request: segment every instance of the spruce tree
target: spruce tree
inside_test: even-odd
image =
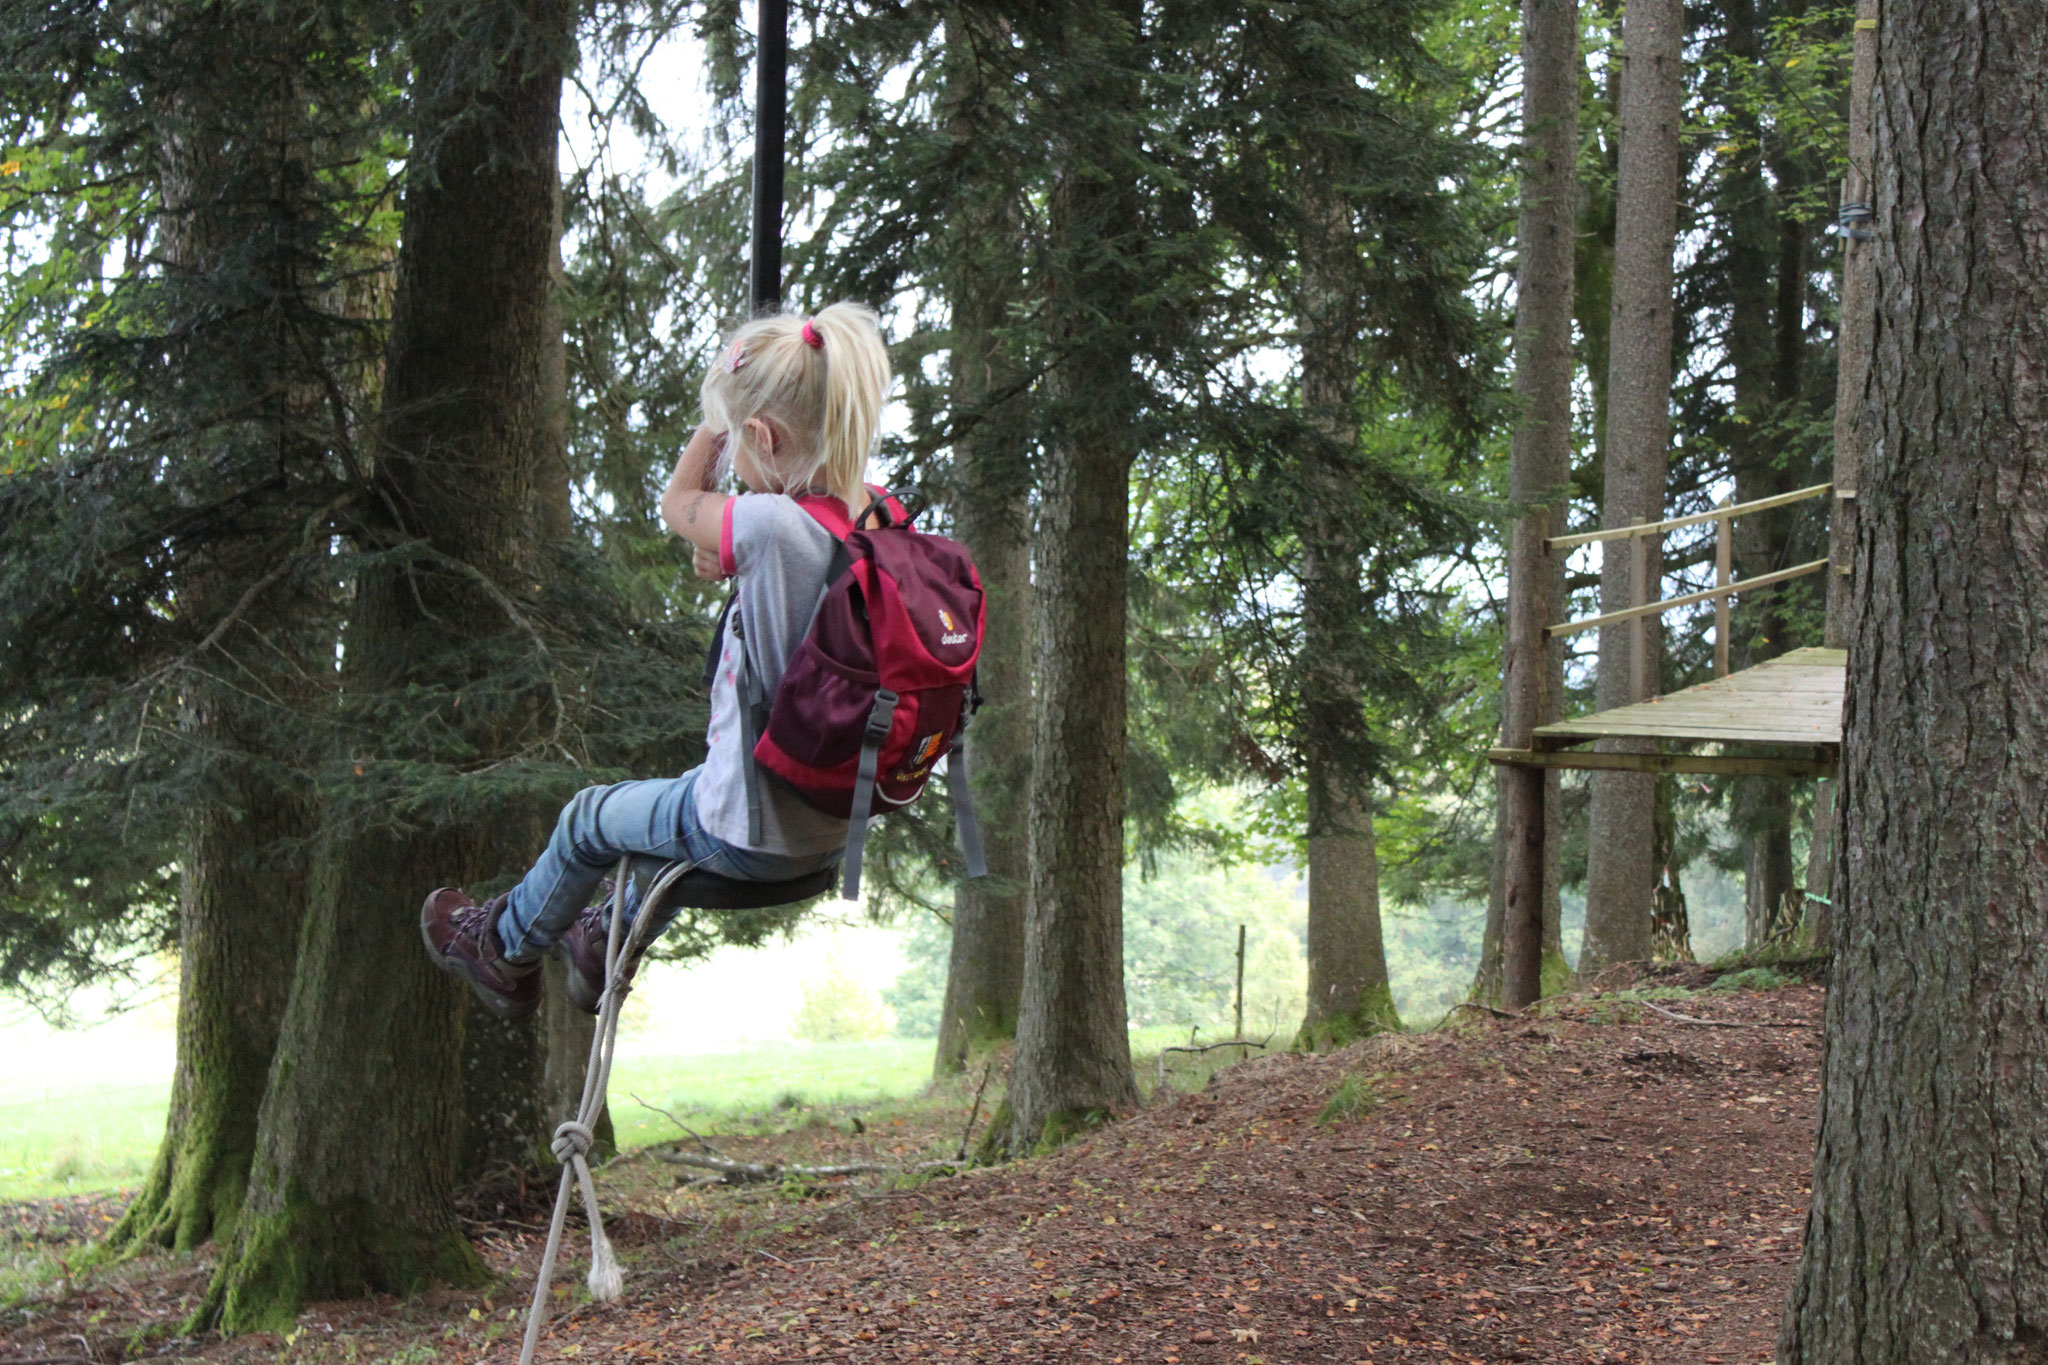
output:
[[[1003,1112],[1011,1152],[1059,1144],[1073,1133],[1136,1108],[1138,1097],[1129,1052],[1122,961],[1122,901],[1129,471],[1140,443],[1141,385],[1135,370],[1158,258],[1144,238],[1144,8],[1133,0],[1102,0],[1032,12],[1018,20],[1021,35],[1046,83],[1038,112],[1052,151],[1045,266],[1048,424],[1034,559],[1038,667],[1032,708],[1034,773],[1029,806],[1030,880],[1017,1043]]]
[[[381,93],[363,56],[385,39],[347,10],[222,4],[143,22],[137,6],[60,11],[32,34],[8,30],[11,114],[48,113],[64,152],[37,167],[35,195],[9,205],[58,226],[41,269],[14,275],[11,285],[40,294],[40,375],[13,413],[16,457],[6,470],[0,556],[11,579],[0,688],[7,698],[9,921],[32,951],[8,950],[9,985],[122,974],[121,946],[147,944],[157,931],[151,906],[115,890],[120,870],[141,857],[176,867],[180,980],[177,1061],[166,1133],[147,1181],[110,1240],[190,1247],[230,1229],[239,1210],[304,905],[314,757],[339,605],[325,542],[340,506],[375,333],[351,274],[376,272],[377,238],[361,226],[382,185],[365,156],[380,132]],[[126,215],[127,270],[100,294],[64,224],[69,211]],[[99,864],[81,917],[77,882],[43,912],[38,869]],[[43,111],[32,74],[73,69],[77,82]]]
[[[1670,431],[1672,275],[1680,176],[1683,6],[1658,0],[1641,0],[1626,11],[1621,89],[1616,243],[1611,314],[1602,524],[1615,528],[1663,517]],[[1578,968],[1584,974],[1649,956],[1652,895],[1659,879],[1654,822],[1657,778],[1636,772],[1596,772],[1589,815],[1586,931]],[[1600,629],[1599,704],[1605,710],[1657,694],[1664,635],[1655,615]],[[1602,563],[1602,611],[1623,610],[1637,591],[1648,601],[1660,595],[1663,555],[1654,541],[1609,541]]]
[[[2036,471],[2048,447],[2048,309],[2044,309],[2039,206],[2048,194],[2048,51],[2032,4],[1886,6],[1876,23],[1869,170],[1873,215],[1868,243],[1877,324],[1858,418],[1872,432],[1858,481],[1836,890],[1817,1148],[1802,1259],[1783,1320],[1778,1359],[1796,1365],[1886,1360],[1945,1365],[2038,1358],[2048,1282],[2048,1185],[2043,1173],[2048,1054],[2039,953],[2048,929],[2048,864],[2040,855],[2040,775],[2048,761],[2048,710],[2042,705],[2041,648],[2048,606],[2039,590],[2048,540],[2048,483]]]
[[[988,877],[957,882],[953,891],[951,953],[934,1063],[936,1075],[962,1071],[973,1052],[1014,1038],[1022,992],[1026,906],[1030,875],[1025,815],[1032,773],[1031,427],[1022,409],[1020,346],[1012,314],[1026,303],[1021,166],[996,152],[1004,128],[1017,118],[1005,54],[1007,25],[991,13],[962,5],[946,14],[944,66],[947,97],[938,119],[960,165],[956,199],[937,214],[953,244],[953,261],[941,276],[949,317],[947,357],[954,468],[950,497],[957,534],[975,558],[986,600],[986,630],[976,684],[989,701],[973,720],[968,763],[984,835]]]
[[[379,556],[357,579],[343,677],[367,790],[360,799],[332,798],[273,1081],[265,1100],[248,1203],[210,1291],[215,1314],[228,1331],[288,1325],[306,1300],[374,1288],[410,1293],[435,1280],[474,1284],[484,1271],[455,1223],[451,1206],[461,1111],[457,1074],[464,992],[429,963],[414,933],[419,899],[434,886],[489,874],[502,862],[493,820],[506,816],[503,794],[477,782],[445,787],[397,824],[364,807],[392,771],[465,752],[480,764],[513,755],[552,725],[554,700],[507,682],[545,648],[518,602],[539,570],[535,489],[557,418],[548,403],[558,107],[571,30],[568,7],[546,0],[513,6],[453,0],[424,8],[412,39],[416,113],[374,491],[361,535]]]

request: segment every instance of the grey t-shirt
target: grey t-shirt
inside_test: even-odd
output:
[[[793,653],[806,634],[824,590],[836,539],[792,497],[779,494],[742,494],[726,503],[720,553],[722,570],[736,576],[738,599],[732,615],[739,619],[760,697],[771,698]],[[799,857],[827,853],[845,845],[847,821],[819,811],[762,773],[755,774],[762,800],[762,838],[751,840],[743,775],[738,650],[730,618],[720,641],[719,665],[713,680],[706,756],[694,792],[699,821],[707,832],[728,844],[761,852]]]

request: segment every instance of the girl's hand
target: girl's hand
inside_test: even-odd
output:
[[[693,570],[699,578],[708,581],[720,581],[728,576],[721,571],[720,559],[717,552],[700,546],[694,548],[693,563]]]

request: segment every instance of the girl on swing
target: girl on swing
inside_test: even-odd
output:
[[[872,499],[863,478],[892,375],[877,319],[869,309],[839,302],[806,320],[789,315],[762,316],[741,327],[701,381],[702,422],[681,454],[659,505],[665,526],[693,544],[695,572],[704,579],[736,578],[743,642],[729,617],[721,626],[704,763],[681,776],[585,788],[563,809],[545,853],[513,889],[480,905],[458,887],[443,887],[428,896],[421,912],[421,933],[438,967],[467,981],[486,1006],[503,1019],[527,1015],[540,1003],[540,963],[552,951],[563,960],[575,1003],[594,1014],[603,987],[606,929],[601,909],[589,903],[606,870],[627,854],[647,854],[744,881],[786,882],[840,861],[849,825],[771,783],[760,784],[758,821],[751,819],[743,772],[739,650],[745,648],[763,695],[771,697],[821,598],[838,540],[805,505],[829,498],[828,518],[848,524]],[[729,497],[714,490],[722,457],[749,491]],[[672,909],[641,940],[650,943],[674,914]]]

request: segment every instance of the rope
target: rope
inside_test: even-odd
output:
[[[656,904],[674,882],[691,869],[691,863],[672,863],[650,885],[623,945],[621,939],[629,863],[622,860],[616,874],[607,932],[606,979],[581,1098],[575,1117],[556,1127],[550,1149],[563,1166],[547,1242],[537,1276],[518,1365],[532,1365],[554,1270],[559,1253],[573,1185],[581,1190],[592,1245],[588,1287],[593,1300],[618,1298],[623,1290],[623,1275],[602,1223],[598,1200],[586,1156],[593,1143],[596,1120],[605,1103],[620,1011],[632,985],[621,977],[621,965],[632,962]]]

